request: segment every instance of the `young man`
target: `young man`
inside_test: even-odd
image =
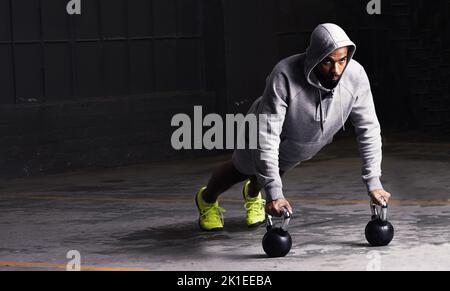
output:
[[[293,211],[289,202],[284,198],[281,176],[301,162],[311,159],[326,145],[331,143],[335,134],[342,128],[349,117],[354,125],[363,164],[362,171],[362,178],[374,203],[380,205],[388,202],[390,194],[384,190],[380,181],[382,153],[381,132],[372,97],[369,80],[363,67],[353,59],[356,46],[339,26],[332,24],[321,24],[313,31],[309,47],[305,53],[286,58],[277,64],[268,79],[263,95],[255,101],[249,110],[249,114],[273,116],[268,120],[265,132],[258,129],[259,141],[257,149],[235,150],[231,160],[221,165],[215,170],[206,187],[202,187],[196,194],[196,202],[199,212],[199,227],[204,230],[219,230],[223,228],[223,210],[218,203],[218,197],[236,183],[246,181],[243,188],[243,197],[247,214],[247,224],[252,227],[265,222],[265,212],[274,216],[281,216],[283,207]],[[261,188],[266,192],[267,206],[261,195]]]

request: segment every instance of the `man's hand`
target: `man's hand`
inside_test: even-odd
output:
[[[391,194],[382,189],[378,189],[376,190],[371,191],[367,194],[371,197],[372,202],[377,205],[382,206],[387,204],[391,195]]]
[[[285,199],[279,199],[271,202],[266,205],[266,212],[270,215],[276,217],[281,217],[283,214],[282,208],[284,207],[288,210],[291,215],[293,212],[292,208],[289,202]]]

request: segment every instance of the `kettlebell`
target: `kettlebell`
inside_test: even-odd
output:
[[[271,215],[267,215],[266,223],[266,227],[267,231],[262,240],[263,248],[266,254],[270,257],[283,257],[287,255],[291,249],[292,245],[292,239],[288,231],[288,226],[291,216],[289,212],[286,208],[283,208],[283,220],[280,227],[274,227]]]
[[[375,246],[387,246],[392,240],[394,236],[394,227],[387,219],[388,204],[381,206],[381,211],[378,210],[379,206],[375,205],[371,200],[370,203],[370,207],[372,212],[372,216],[371,221],[367,225],[365,229],[365,234],[366,238],[370,245]]]

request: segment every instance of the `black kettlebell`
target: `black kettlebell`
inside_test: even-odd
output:
[[[263,238],[262,242],[263,248],[266,254],[270,257],[283,257],[287,255],[291,249],[292,245],[292,239],[288,231],[288,226],[291,216],[287,209],[283,208],[283,219],[281,227],[273,227],[272,216],[268,215],[266,220],[267,226],[266,225],[267,231]]]
[[[394,236],[394,228],[392,224],[387,220],[387,212],[388,208],[387,203],[381,207],[381,211],[377,210],[380,207],[376,206],[371,200],[370,204],[372,213],[372,219],[367,225],[365,229],[365,235],[368,242],[373,246],[387,246],[392,240]]]

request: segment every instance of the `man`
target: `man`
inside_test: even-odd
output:
[[[363,67],[353,59],[356,46],[339,26],[332,24],[321,24],[313,31],[308,49],[305,53],[289,57],[278,63],[267,80],[266,88],[262,96],[254,102],[250,109],[249,114],[273,116],[269,120],[265,131],[259,130],[259,141],[257,149],[235,150],[231,160],[221,165],[215,170],[206,187],[201,188],[196,195],[196,202],[199,212],[199,227],[204,230],[219,230],[223,228],[223,210],[218,203],[218,196],[238,182],[246,181],[243,188],[243,196],[247,213],[247,224],[252,227],[265,222],[265,212],[274,216],[281,216],[283,207],[293,212],[290,203],[284,198],[281,179],[282,175],[302,162],[310,159],[326,145],[331,143],[334,135],[342,128],[349,117],[354,125],[363,164],[362,169],[362,178],[373,202],[380,205],[388,202],[390,194],[384,190],[380,181],[381,171],[382,150],[380,127],[376,114],[368,77]],[[267,206],[261,195],[261,188],[266,192]]]

